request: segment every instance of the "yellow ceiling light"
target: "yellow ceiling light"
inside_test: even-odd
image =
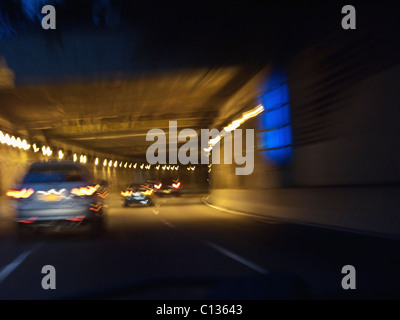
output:
[[[224,131],[227,132],[228,132],[232,131],[236,129],[243,123],[249,119],[256,116],[262,112],[264,111],[264,107],[262,105],[258,105],[258,106],[249,111],[242,113],[242,117],[233,121],[232,122],[232,123],[225,127],[224,126]]]
[[[264,111],[264,107],[260,104],[261,105],[258,105],[254,108],[246,112],[242,113],[242,117],[233,121],[228,125],[223,128],[223,133],[214,138],[209,140],[209,147],[207,148],[203,148],[204,151],[209,154],[211,151],[214,145],[215,145],[228,133],[235,130],[242,124],[249,119],[254,117],[263,112]]]
[[[43,146],[42,149],[42,154],[46,156],[51,156],[52,154],[52,149],[51,151],[50,147],[47,147]]]
[[[29,145],[25,139],[23,140],[22,141],[22,148],[25,150],[27,150],[31,147],[30,144]]]

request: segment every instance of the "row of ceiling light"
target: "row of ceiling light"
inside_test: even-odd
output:
[[[43,156],[50,157],[53,155],[53,151],[50,146],[42,146],[41,148],[36,145],[36,143],[32,144],[32,145],[28,143],[26,139],[21,139],[20,137],[16,137],[0,131],[0,143],[16,148],[27,151],[30,149],[35,153],[41,152]],[[94,165],[98,166],[102,164],[104,167],[125,168],[142,169],[140,170],[153,168],[157,170],[177,170],[181,167],[178,165],[152,165],[144,163],[140,164],[131,162],[114,160],[108,159],[101,160],[97,156],[94,160]],[[72,160],[75,162],[79,162],[83,164],[88,163],[88,156],[83,154],[79,155],[77,153],[73,153]],[[57,156],[54,155],[57,159],[62,160],[65,158],[65,154],[63,150],[59,149]],[[187,170],[195,171],[195,166],[188,166]]]
[[[255,117],[264,111],[264,106],[260,104],[254,108],[246,112],[242,113],[241,117],[232,121],[229,125],[225,126],[219,135],[214,138],[210,139],[208,143],[209,146],[206,148],[204,148],[204,151],[210,153],[212,149],[223,137],[236,129],[242,124],[249,119]]]
[[[40,151],[42,152],[43,156],[51,157],[53,154],[53,150],[48,146],[37,147],[36,143],[32,144],[29,144],[26,139],[21,139],[20,137],[16,137],[0,131],[0,143],[3,144],[27,151],[31,148],[36,153]],[[210,152],[215,144],[216,144],[228,133],[236,129],[243,123],[249,119],[256,116],[265,110],[261,104],[249,111],[244,113],[243,112],[241,117],[233,121],[228,125],[224,127],[219,136],[209,140],[209,147],[203,150],[207,152]],[[104,167],[112,167],[116,168],[118,167],[138,169],[150,169],[152,165],[143,163],[139,167],[137,163],[127,162],[115,160],[105,159],[101,161]],[[178,170],[180,165],[155,165],[153,167],[157,170]],[[87,163],[88,159],[86,155],[79,155],[75,153],[73,155],[73,161],[85,164]],[[58,159],[64,159],[65,155],[63,150],[59,149],[57,156]],[[94,165],[100,165],[100,158],[96,157],[94,161]],[[195,166],[186,166],[187,170],[195,171]]]

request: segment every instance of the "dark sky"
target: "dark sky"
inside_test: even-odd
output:
[[[264,64],[273,61],[283,62],[318,41],[336,33],[339,38],[347,37],[356,44],[365,38],[386,35],[389,41],[398,26],[399,4],[393,1],[293,1],[282,0],[276,1],[190,1],[182,2],[164,1],[100,0],[2,0],[0,4],[0,29],[2,37],[0,44],[0,55],[6,56],[16,71],[22,68],[21,62],[28,60],[15,51],[27,52],[27,48],[19,49],[13,41],[22,35],[32,39],[36,37],[42,39],[30,46],[31,56],[47,56],[44,62],[49,61],[48,73],[55,69],[69,68],[72,59],[81,59],[82,72],[90,72],[94,69],[84,67],[91,64],[96,56],[106,55],[112,63],[109,67],[104,63],[104,68],[136,68],[140,64],[150,67],[163,64],[176,65],[193,65],[198,66],[224,64]],[[53,3],[57,11],[57,29],[44,31],[41,27],[39,14],[27,16],[24,5],[29,4],[40,10],[42,3]],[[357,17],[357,31],[344,32],[341,26],[341,8],[346,4],[352,4],[356,7]],[[68,41],[68,33],[83,35],[80,43]],[[24,66],[25,71],[35,73],[34,66]],[[106,39],[105,43],[100,43],[99,34]],[[39,66],[43,71],[47,66]],[[27,44],[27,38],[22,39]]]
[[[91,28],[126,31],[127,29],[157,46],[169,46],[173,49],[185,47],[196,50],[200,46],[214,47],[216,52],[222,49],[233,50],[240,49],[242,45],[248,47],[247,51],[268,48],[270,52],[288,48],[293,48],[299,43],[305,43],[331,28],[333,24],[340,22],[341,1],[215,1],[211,2],[201,1],[176,2],[172,1],[93,0],[92,0],[3,0],[0,5],[3,21],[0,25],[0,29],[5,30],[7,25],[6,17],[12,29],[19,33],[35,30],[40,31],[39,10],[43,3],[53,3],[57,11],[57,28],[59,33],[78,28],[83,30]],[[30,15],[27,15],[29,5]],[[36,13],[31,11],[36,8]]]

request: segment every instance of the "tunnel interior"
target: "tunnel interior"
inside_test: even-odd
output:
[[[249,316],[258,304],[246,305],[244,300],[343,299],[400,297],[399,255],[400,217],[397,207],[400,196],[399,102],[400,48],[398,39],[400,3],[391,1],[291,1],[167,2],[118,0],[0,0],[0,300],[5,299],[13,314],[40,309],[13,304],[9,299],[109,299],[140,300],[138,304],[127,304],[130,316],[144,308],[145,318],[167,313],[165,298],[178,305],[193,306],[192,315],[212,316],[214,302],[221,299],[222,311],[234,317]],[[273,313],[267,304],[253,318]],[[77,311],[69,301],[63,311]],[[188,304],[190,299],[199,300],[204,305]],[[295,307],[304,306],[309,315],[309,304],[301,303]],[[148,305],[145,300],[159,300]]]
[[[189,190],[207,193],[215,204],[261,213],[270,204],[282,207],[289,203],[295,209],[277,213],[281,218],[381,232],[396,233],[399,224],[392,201],[398,192],[399,174],[399,155],[396,130],[399,117],[397,81],[399,77],[399,50],[391,31],[396,25],[396,10],[382,11],[378,4],[366,3],[357,7],[359,29],[346,31],[340,27],[340,2],[288,4],[235,3],[228,10],[223,4],[188,6],[136,4],[126,1],[81,1],[78,9],[72,1],[51,1],[57,9],[57,29],[44,31],[40,24],[40,1],[21,2],[5,1],[1,5],[0,86],[1,176],[0,191],[2,195],[17,182],[28,162],[60,158],[86,163],[98,177],[109,180],[116,192],[129,182],[164,176],[179,176]],[[178,133],[189,127],[199,137],[203,128],[221,130],[261,104],[264,109],[260,114],[241,123],[240,130],[254,130],[254,170],[245,175],[237,175],[233,163],[202,163],[199,155],[196,162],[184,164],[173,163],[149,164],[145,155],[155,140],[146,139],[149,131],[157,128],[166,132],[168,154],[178,153],[191,137],[171,144],[170,121],[176,121]],[[385,213],[376,210],[377,204],[368,197],[372,189],[387,199]],[[341,203],[345,212],[338,214],[335,204]],[[243,137],[242,154],[248,149]],[[226,150],[221,139],[221,155]],[[24,151],[23,140],[30,147]],[[311,209],[304,215],[302,208]],[[313,211],[327,211],[316,215]]]

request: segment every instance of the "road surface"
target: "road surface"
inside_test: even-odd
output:
[[[46,232],[30,239],[20,240],[16,237],[10,216],[0,221],[0,299],[96,299],[185,300],[208,299],[216,300],[239,299],[267,300],[272,299],[308,299],[399,298],[400,276],[399,240],[383,238],[309,226],[285,223],[216,209],[204,204],[204,195],[187,195],[177,198],[160,198],[156,207],[138,207],[122,208],[119,196],[111,195],[107,212],[107,231],[104,235],[93,238],[88,235],[85,230],[57,231]],[[346,265],[354,266],[356,273],[355,281],[356,289],[343,290],[342,285],[342,268]],[[42,273],[42,268],[49,265],[55,268],[55,289],[43,289],[42,282],[47,273]]]

